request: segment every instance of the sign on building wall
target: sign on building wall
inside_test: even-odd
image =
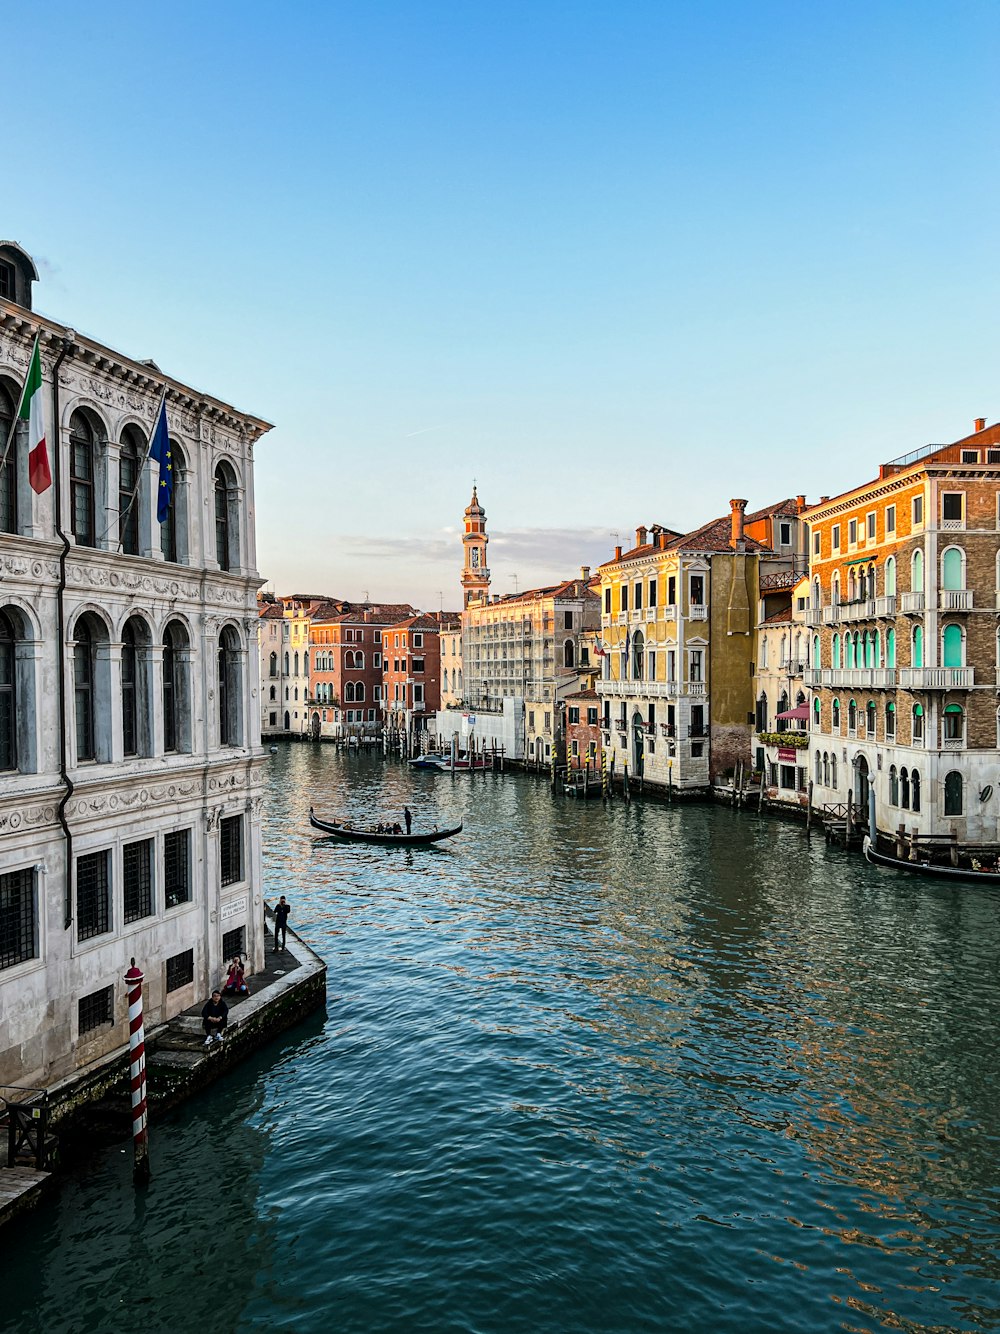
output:
[[[226,922],[235,917],[245,914],[248,907],[248,898],[244,895],[243,897],[235,898],[223,903],[221,910],[221,921]]]

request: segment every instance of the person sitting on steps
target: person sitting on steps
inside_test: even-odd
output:
[[[213,1042],[221,1044],[223,1040],[223,1031],[227,1025],[228,1007],[222,997],[221,991],[217,989],[213,992],[211,1000],[206,1003],[202,1011],[203,1025],[206,1035],[204,1046],[211,1046]]]

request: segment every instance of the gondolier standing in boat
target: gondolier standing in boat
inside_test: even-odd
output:
[[[411,832],[412,817],[408,807],[404,807],[404,816],[406,832],[408,836]]]

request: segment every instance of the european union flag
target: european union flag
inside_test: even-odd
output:
[[[158,418],[154,429],[150,447],[149,457],[159,464],[157,496],[157,519],[161,524],[167,520],[173,494],[173,472],[171,446],[169,441],[164,398],[161,402]]]

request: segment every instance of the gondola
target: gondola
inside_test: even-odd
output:
[[[434,830],[422,833],[379,833],[370,828],[354,826],[351,822],[322,820],[315,816],[311,807],[309,817],[311,826],[325,833],[346,841],[359,842],[389,846],[418,846],[432,844],[451,837],[461,832],[463,827],[462,822],[451,828]]]
[[[863,854],[870,863],[924,877],[977,883],[983,885],[1000,885],[1000,872],[977,870],[971,868],[912,861],[889,856],[875,851],[870,838],[866,835],[863,841]]]

